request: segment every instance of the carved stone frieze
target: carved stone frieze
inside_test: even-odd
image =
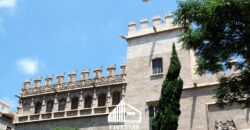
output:
[[[95,85],[96,86],[109,85],[117,83],[121,83],[125,81],[124,74],[120,74],[122,75],[118,75],[102,77],[90,79],[80,80],[74,82],[70,81],[72,82],[60,83],[62,82],[55,84],[50,84],[52,85],[47,84],[44,86],[34,88],[30,88],[26,87],[25,89],[22,89],[22,96],[31,96],[31,95],[47,93],[56,92],[65,90],[81,88],[93,86]]]
[[[219,120],[220,121],[215,121],[215,126],[214,130],[237,130],[236,126],[233,120],[229,120],[225,121]]]

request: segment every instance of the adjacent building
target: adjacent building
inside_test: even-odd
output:
[[[0,130],[14,130],[13,119],[14,121],[14,114],[9,112],[8,109],[9,111],[10,106],[5,102],[1,100],[0,101],[0,109],[1,107],[0,114]]]

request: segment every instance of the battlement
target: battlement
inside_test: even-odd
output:
[[[138,27],[135,21],[130,22],[128,25],[128,35],[126,36],[121,35],[124,39],[128,39],[142,36],[151,34],[160,32],[169,31],[175,29],[181,28],[181,26],[173,24],[174,20],[173,14],[170,13],[165,15],[164,18],[161,18],[161,16],[157,16],[153,18],[151,22],[149,23],[148,19],[145,18],[145,19],[140,20],[139,26]],[[152,21],[152,25],[151,23]]]
[[[122,64],[120,67],[121,72],[118,74],[115,73],[116,67],[116,65],[109,65],[107,68],[107,74],[106,76],[102,76],[102,67],[98,67],[93,70],[94,74],[94,77],[92,78],[89,77],[90,73],[90,69],[84,69],[81,73],[81,79],[79,80],[76,79],[77,73],[77,71],[73,71],[69,73],[68,74],[68,81],[64,82],[65,73],[58,73],[56,76],[56,83],[54,84],[52,83],[53,77],[53,75],[46,75],[44,85],[42,85],[41,80],[42,82],[42,77],[40,76],[35,78],[34,80],[33,87],[31,87],[31,79],[29,79],[25,80],[23,86],[22,91],[22,95],[20,96],[29,96],[46,93],[51,93],[61,91],[65,91],[71,89],[77,89],[87,87],[92,87],[110,85],[115,84],[124,83],[126,78],[126,64]]]

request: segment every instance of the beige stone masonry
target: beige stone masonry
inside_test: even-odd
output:
[[[137,28],[136,22],[134,21],[130,22],[128,25],[128,35],[124,37],[125,39],[129,39],[138,37],[148,35],[150,35],[154,33],[158,33],[160,32],[174,30],[182,27],[173,24],[174,19],[172,14],[166,14],[164,18],[165,19],[161,19],[161,17],[159,16],[154,17],[151,22],[153,26],[149,26],[149,22],[147,18],[140,20],[140,28]]]

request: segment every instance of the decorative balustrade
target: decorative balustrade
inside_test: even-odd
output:
[[[72,110],[65,112],[67,113],[67,117],[72,117],[73,115],[73,117],[78,115],[78,110]]]
[[[52,113],[54,114],[54,118],[63,118],[65,114],[65,111],[60,111]]]
[[[46,114],[41,114],[43,120],[44,119],[50,119],[52,117],[52,113],[44,113]]]
[[[33,120],[31,121],[35,120],[39,120],[40,114],[33,114],[35,115],[30,115],[30,120]]]
[[[24,123],[36,121],[54,120],[59,119],[65,119],[75,117],[82,117],[91,116],[102,115],[106,115],[113,110],[116,106],[117,105],[112,105],[114,106],[107,106],[92,108],[77,109],[73,110],[63,111],[59,111],[44,113],[40,113],[36,114],[26,115],[18,116],[18,118],[16,122],[14,123]]]
[[[92,111],[92,109],[90,108],[86,108],[88,109],[84,109],[80,110],[80,115],[91,115]]]
[[[107,108],[105,107],[96,107],[98,108],[94,108],[94,113],[97,114],[102,113],[106,113]]]

